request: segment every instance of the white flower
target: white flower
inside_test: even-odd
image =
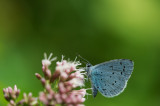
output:
[[[51,58],[53,54],[51,53],[47,59],[47,55],[48,54],[44,53],[44,60],[43,58],[42,63],[43,65],[49,67],[47,66],[51,65],[51,62],[57,59],[55,58],[57,57]]]
[[[80,86],[84,86],[84,81],[82,79],[78,78],[74,78],[68,82],[70,82],[71,85],[72,83],[73,88],[75,88],[79,86],[82,87]]]

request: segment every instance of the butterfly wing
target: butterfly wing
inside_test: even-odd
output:
[[[91,67],[91,80],[92,86],[96,87],[93,89],[98,89],[98,90],[103,96],[108,97],[113,97],[119,95],[125,88],[127,84],[127,82],[130,77],[133,70],[134,63],[133,62],[133,61],[126,59],[115,59],[117,60],[113,60],[96,65]],[[95,94],[94,96],[96,96]]]

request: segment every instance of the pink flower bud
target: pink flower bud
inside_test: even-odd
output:
[[[31,92],[28,94],[28,98],[31,98],[32,97],[32,93]]]
[[[44,73],[45,70],[45,66],[42,62],[42,70]]]
[[[51,78],[51,72],[48,68],[48,70],[46,70],[46,77]]]
[[[79,98],[79,102],[82,103],[85,101],[85,98]]]
[[[17,92],[17,89],[18,91],[16,84],[14,87],[14,91]]]
[[[66,92],[66,88],[65,88],[63,83],[61,81],[59,84],[59,89],[61,93],[62,93]]]
[[[39,96],[40,94],[39,99],[39,100],[46,105],[49,104],[45,94],[44,92],[40,92]]]
[[[70,97],[71,97],[72,103],[75,103],[73,104],[77,103],[78,99],[77,101],[77,95],[76,97],[73,93]]]
[[[35,76],[40,80],[42,78],[40,74],[36,73],[35,72]]]
[[[48,84],[47,83],[45,87],[48,92],[50,92],[52,90],[50,85]]]
[[[66,92],[68,92],[72,90],[72,86],[67,86],[66,88]]]
[[[72,102],[70,101],[72,101],[70,97],[69,97],[65,99],[65,102],[68,104]]]
[[[12,89],[11,87],[8,87],[8,91],[11,96],[13,90]]]
[[[68,77],[67,73],[66,72],[62,72],[60,76],[61,76],[61,80],[65,81]]]
[[[7,92],[5,93],[9,93],[9,89],[7,87],[5,91]]]
[[[16,103],[12,100],[10,100],[10,104],[14,106],[15,104]]]
[[[69,77],[71,79],[75,77],[77,75],[75,73],[71,73]]]
[[[47,97],[47,98],[50,102],[53,98],[52,95],[48,94]]]
[[[25,98],[27,98],[27,94],[25,93],[23,93],[23,98],[27,99]]]
[[[60,66],[57,66],[56,69],[55,73],[56,71],[56,73],[60,73],[61,69],[62,70],[64,69]]]
[[[59,102],[59,104],[62,103],[62,98],[61,100],[60,94],[56,94],[55,97],[55,98],[58,104]]]
[[[62,65],[66,64],[67,62],[68,61],[64,60],[62,61]]]
[[[78,90],[78,92],[83,98],[86,94],[86,89],[82,89]]]
[[[60,62],[56,62],[57,67],[58,66],[62,65],[62,63]]]
[[[11,98],[10,98],[8,94],[4,94],[5,99],[8,101],[10,101]]]
[[[46,82],[46,81],[43,77],[41,80],[43,86],[45,86]]]
[[[19,88],[16,93],[16,97],[18,97],[20,93],[20,92]]]
[[[71,72],[70,69],[66,69],[65,72],[68,74]]]
[[[67,95],[66,94],[62,94],[62,96],[61,96],[63,100],[67,98]]]
[[[71,72],[75,70],[76,70],[76,68],[74,64],[72,64],[70,68]]]

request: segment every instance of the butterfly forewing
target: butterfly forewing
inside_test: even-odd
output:
[[[126,59],[115,59],[117,60],[113,60],[96,65],[91,67],[91,82],[95,87],[97,89],[101,92],[101,94],[105,96],[106,97],[113,97],[119,94],[123,91],[126,86],[127,82],[130,77],[131,74],[133,70],[133,65],[134,65],[133,61]]]

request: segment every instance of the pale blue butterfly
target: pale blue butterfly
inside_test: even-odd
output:
[[[91,82],[92,87],[92,91],[93,97],[96,97],[98,90],[103,96],[108,97],[113,97],[118,95],[126,88],[127,82],[129,79],[132,73],[134,66],[134,62],[128,59],[115,59],[110,61],[98,64],[94,66],[92,65],[86,60],[87,62],[86,67],[87,75]],[[81,58],[83,59],[82,56]]]

